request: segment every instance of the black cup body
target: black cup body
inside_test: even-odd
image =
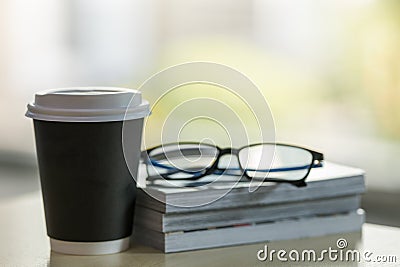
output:
[[[134,158],[136,166],[139,160],[141,135],[143,119],[137,119],[128,121],[104,122],[59,122],[34,120],[34,124],[37,154],[48,236],[55,239],[67,241],[85,242],[109,241],[127,237],[131,235],[135,199],[136,183],[132,176],[136,177],[137,173],[130,173],[124,157],[122,141],[122,128],[124,122],[134,132],[128,133],[132,139],[130,144],[132,150],[138,152]]]

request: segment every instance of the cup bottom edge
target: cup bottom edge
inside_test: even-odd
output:
[[[112,254],[121,252],[128,249],[130,245],[130,236],[123,238],[109,241],[91,242],[83,242],[67,241],[50,238],[51,250],[58,253],[76,255],[97,255]]]

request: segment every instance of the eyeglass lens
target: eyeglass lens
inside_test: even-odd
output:
[[[216,147],[204,144],[170,144],[154,149],[148,154],[152,164],[148,164],[148,169],[149,175],[167,175],[169,178],[184,179],[192,178],[203,174],[208,168],[214,164],[218,156],[218,150]]]
[[[244,148],[239,151],[239,161],[241,166],[249,177],[257,179],[278,179],[294,181],[304,178],[307,174],[311,166],[313,159],[312,154],[308,151],[304,149],[296,147],[271,144],[262,144]]]

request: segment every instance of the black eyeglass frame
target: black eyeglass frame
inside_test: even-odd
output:
[[[239,158],[239,154],[242,149],[263,145],[268,145],[283,146],[301,149],[308,151],[311,154],[312,158],[311,164],[310,164],[304,177],[296,180],[288,180],[276,178],[265,178],[264,181],[271,182],[288,183],[298,187],[303,187],[307,185],[305,181],[309,174],[312,168],[319,167],[323,166],[324,157],[322,153],[300,146],[284,143],[258,143],[247,145],[237,149],[235,148],[221,148],[217,146],[205,143],[191,142],[175,142],[161,145],[142,151],[141,158],[147,164],[152,162],[149,155],[153,150],[172,145],[202,145],[212,147],[217,149],[218,153],[215,160],[211,166],[206,168],[204,172],[197,176],[190,177],[186,178],[172,178],[165,174],[160,174],[158,175],[167,180],[187,180],[189,181],[198,180],[206,176],[214,173],[218,171],[223,173],[230,169],[218,167],[219,162],[221,157],[228,154],[233,155]],[[247,178],[248,180],[252,180],[254,178],[246,174],[248,170],[244,169],[239,160],[238,161],[241,173],[240,176]],[[178,170],[178,172],[183,170],[176,169]]]

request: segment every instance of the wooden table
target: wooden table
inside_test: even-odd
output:
[[[311,266],[338,266],[400,266],[400,229],[369,224],[365,224],[362,233],[352,233],[315,238],[248,245],[169,254],[164,254],[157,250],[134,243],[128,251],[118,254],[99,256],[72,256],[55,253],[50,251],[49,240],[46,234],[42,202],[40,192],[32,192],[12,198],[0,200],[0,266],[94,266],[98,267],[105,266],[216,266]],[[357,249],[361,251],[367,250],[373,253],[370,259],[377,259],[374,257],[379,255],[388,256],[395,256],[397,263],[391,263],[363,262],[359,263],[353,262],[333,262],[328,259],[320,263],[309,262],[289,263],[281,262],[275,258],[273,262],[266,261],[262,262],[257,259],[257,252],[267,244],[269,249],[284,249],[288,251],[294,249],[301,251],[307,249],[314,249],[318,251],[330,247],[337,249],[336,240],[343,237],[348,243],[347,249]]]

